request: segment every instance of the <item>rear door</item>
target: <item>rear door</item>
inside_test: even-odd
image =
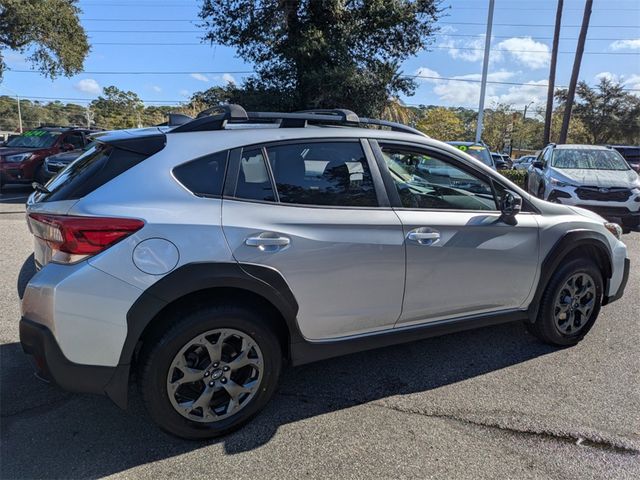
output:
[[[401,223],[389,205],[379,172],[371,168],[365,154],[369,145],[358,140],[308,140],[253,146],[231,152],[222,212],[223,229],[234,257],[239,262],[273,267],[285,278],[299,305],[298,322],[302,335],[311,340],[334,338],[392,328],[400,314],[404,287],[404,238]]]

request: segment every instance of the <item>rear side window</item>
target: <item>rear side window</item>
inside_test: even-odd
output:
[[[221,196],[224,180],[228,154],[227,150],[197,159],[181,165],[173,169],[173,173],[176,179],[195,195],[207,197],[216,197]]]
[[[267,156],[273,173],[280,202],[284,203],[329,206],[377,206],[377,199],[372,178],[363,150],[358,142],[310,142],[306,143],[280,145],[267,147]]]
[[[49,182],[46,186],[50,193],[40,193],[36,195],[35,201],[56,201],[82,198],[133,166],[146,159],[148,155],[122,150],[106,144],[99,143],[92,148],[88,150]]]

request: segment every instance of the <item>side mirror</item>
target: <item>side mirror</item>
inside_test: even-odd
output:
[[[516,216],[521,211],[522,205],[522,198],[514,192],[506,190],[502,197],[500,201],[500,209],[504,217],[508,218],[512,218]]]
[[[542,170],[544,168],[544,164],[540,161],[536,160],[537,161],[532,162],[533,168]]]

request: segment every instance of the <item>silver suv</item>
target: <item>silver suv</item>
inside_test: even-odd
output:
[[[632,169],[619,152],[610,147],[587,145],[559,145],[551,144],[544,149],[528,169],[527,187],[529,192],[541,198],[552,202],[582,207],[593,211],[612,221],[621,224],[625,232],[638,227],[640,222],[640,179],[637,173]]]
[[[275,391],[282,365],[298,365],[339,355],[509,321],[521,321],[541,340],[560,347],[578,343],[594,324],[601,307],[622,296],[630,267],[619,227],[586,210],[549,203],[534,198],[473,157],[400,124],[361,118],[346,110],[286,114],[250,112],[234,105],[221,107],[174,128],[113,132],[100,137],[96,145],[28,199],[28,222],[35,239],[35,257],[39,270],[28,284],[22,300],[21,341],[25,351],[34,356],[40,372],[68,390],[106,394],[124,409],[132,371],[152,419],[167,431],[184,438],[205,438],[223,434],[243,424],[263,408]]]

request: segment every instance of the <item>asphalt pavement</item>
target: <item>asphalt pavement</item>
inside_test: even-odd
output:
[[[203,442],[184,441],[165,434],[151,424],[133,385],[129,409],[123,412],[104,397],[66,393],[37,379],[18,342],[19,288],[32,273],[32,244],[24,219],[25,189],[5,189],[0,197],[0,478],[90,478],[110,476],[121,478],[297,478],[558,478],[640,478],[640,315],[638,311],[640,275],[640,233],[624,235],[633,264],[625,297],[603,309],[594,329],[579,346],[562,350],[541,344],[516,323],[491,327],[343,357],[284,371],[280,387],[267,409],[242,430],[218,440]]]

